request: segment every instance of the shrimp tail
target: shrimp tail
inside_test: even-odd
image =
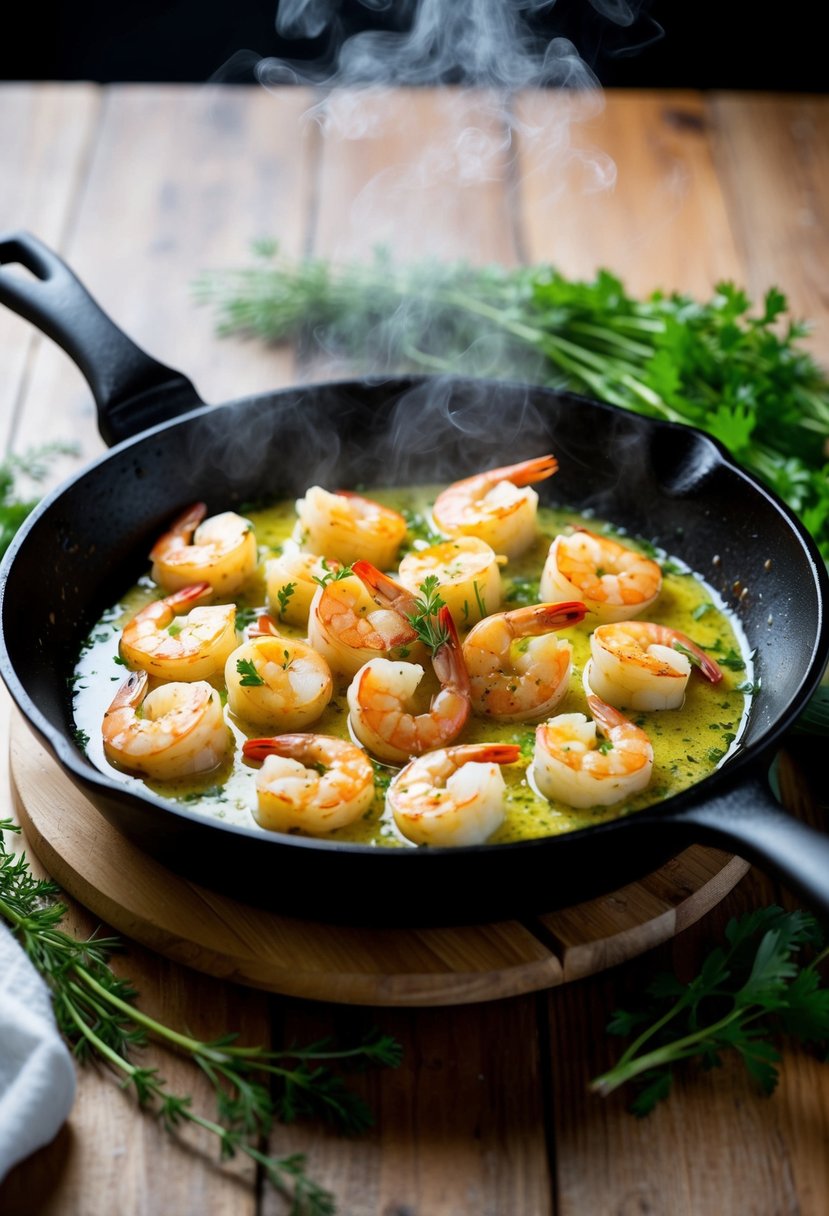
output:
[[[177,615],[198,601],[212,594],[213,589],[208,582],[200,582],[180,589],[165,597],[163,603]]]
[[[302,743],[304,736],[297,733],[245,740],[242,749],[245,759],[263,761],[269,755],[291,756]]]
[[[207,505],[203,502],[197,502],[189,507],[177,517],[166,531],[159,539],[150,551],[149,556],[150,560],[154,561],[165,553],[169,546],[172,537],[180,537],[183,543],[189,543],[196,529],[206,516],[207,512]]]
[[[594,720],[604,735],[611,730],[629,721],[619,710],[605,702],[595,694],[587,696],[587,705]]]
[[[361,559],[353,562],[352,571],[366,587],[370,595],[379,606],[394,610],[404,616],[413,615],[416,611],[416,596],[409,590],[381,571],[369,562]]]
[[[470,695],[470,680],[456,626],[450,610],[445,604],[440,610],[437,617],[438,628],[448,636],[435,651],[432,657],[432,664],[436,675],[442,686],[451,688],[467,697]]]
[[[568,601],[566,602],[538,604],[515,610],[507,615],[515,633],[520,636],[541,634],[555,631],[575,625],[584,620],[587,610],[585,604],[580,601]]]
[[[253,625],[248,629],[248,635],[250,638],[267,636],[281,636],[278,625],[274,618],[268,614],[261,614]]]
[[[558,462],[552,454],[542,456],[490,471],[487,475],[488,479],[494,482],[506,480],[517,486],[523,486],[536,483],[546,479],[556,473],[558,469]]]
[[[518,744],[483,744],[481,745],[470,745],[468,750],[470,754],[463,757],[464,760],[505,765],[516,763],[520,757],[521,749]],[[467,749],[459,748],[458,751],[464,751]]]
[[[694,665],[698,667],[701,674],[712,684],[718,684],[723,678],[723,672],[716,662],[697,644],[685,634],[675,631],[673,639],[674,648],[690,652],[689,656]]]
[[[142,668],[131,672],[120,686],[107,711],[107,715],[125,707],[135,707],[142,702],[146,693],[149,676]]]

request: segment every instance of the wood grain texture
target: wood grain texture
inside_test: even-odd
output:
[[[460,1216],[553,1216],[552,1193],[546,1141],[541,1054],[534,997],[523,997],[490,1005],[441,1010],[383,1010],[382,1027],[403,1045],[404,1065],[398,1070],[373,1071],[355,1079],[376,1114],[376,1127],[357,1144],[345,1145],[336,1136],[304,1127],[278,1129],[279,1147],[308,1152],[316,1168],[330,1178],[344,1216]],[[312,1031],[351,1042],[376,1019],[374,1010],[335,1010],[287,1001],[283,1029],[285,1036]],[[266,1195],[261,1216],[283,1216],[282,1209]]]
[[[829,365],[829,291],[825,272],[829,259],[829,97],[725,95],[717,95],[711,102],[713,152],[748,291],[758,300],[773,286],[785,292],[795,318],[808,318],[813,327],[809,347],[820,362]]]
[[[6,236],[21,230],[31,231],[55,247],[61,246],[75,218],[78,194],[86,172],[100,107],[100,92],[92,85],[78,85],[65,88],[54,85],[35,90],[24,84],[0,83],[0,146],[2,150],[2,189],[0,193],[0,235]],[[24,389],[36,355],[44,341],[26,322],[4,309],[0,314],[0,434],[4,450],[13,438],[15,427],[21,424],[20,413]],[[45,437],[41,433],[36,442],[42,443]]]
[[[206,401],[216,403],[295,382],[294,357],[290,350],[257,350],[254,359],[246,343],[218,341],[212,310],[195,306],[194,281],[204,271],[250,264],[250,245],[256,238],[277,235],[287,254],[299,255],[306,239],[314,152],[314,129],[301,123],[309,98],[303,91],[192,89],[170,86],[153,89],[126,87],[106,92],[87,172],[76,194],[74,223],[57,248],[110,317],[152,356],[189,376]],[[85,461],[103,451],[89,388],[78,370],[57,347],[48,342],[40,354],[24,394],[16,444],[18,450],[44,437],[79,439]]]
[[[633,295],[645,295],[656,289],[684,291],[705,299],[720,279],[740,276],[743,269],[733,237],[713,158],[707,109],[698,94],[638,92],[634,90],[572,100],[534,95],[519,99],[517,113],[529,132],[518,156],[524,257],[531,262],[550,262],[568,276],[591,278],[602,267],[619,276]],[[531,136],[539,127],[544,137]]]

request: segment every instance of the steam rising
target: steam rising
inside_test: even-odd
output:
[[[615,183],[616,165],[601,149],[574,148],[571,127],[600,113],[604,103],[598,79],[567,33],[539,32],[558,11],[553,0],[353,0],[376,17],[376,28],[349,33],[340,0],[278,0],[275,29],[286,40],[322,40],[325,49],[311,60],[260,58],[252,65],[256,79],[268,90],[294,84],[314,88],[317,98],[305,117],[318,125],[326,141],[370,141],[393,129],[396,148],[412,149],[406,160],[373,167],[324,250],[330,260],[353,259],[355,246],[364,255],[367,233],[375,247],[393,246],[397,258],[411,260],[413,235],[416,256],[457,261],[458,251],[445,243],[453,224],[428,226],[449,205],[463,207],[464,191],[505,179],[512,190],[531,164],[552,190],[565,189],[565,170],[577,157],[584,191],[606,190]],[[365,408],[340,387],[340,415],[347,417],[353,406],[356,446],[349,443],[347,421],[333,434],[330,403],[319,405],[314,391],[277,404],[285,440],[281,465],[298,484],[284,485],[285,493],[301,493],[312,481],[333,488],[362,483],[454,480],[458,475],[555,450],[549,412],[531,390],[513,384],[493,410],[497,386],[467,381],[459,395],[449,380],[436,376],[416,384],[386,409],[381,390],[383,427],[365,418]],[[661,33],[655,25],[643,36],[638,18],[650,0],[590,0],[593,19],[641,46]],[[447,86],[436,90],[434,138],[424,147],[421,130],[407,140],[405,88]],[[480,378],[504,368],[497,338],[473,333],[457,372]],[[368,352],[376,376],[394,371],[390,352],[401,347],[392,335],[407,329],[405,307],[379,323]],[[218,434],[213,455],[218,470],[237,460],[250,473],[267,475],[250,464],[260,458],[247,443],[237,450]],[[542,89],[557,89],[555,120],[533,117],[532,93]],[[461,212],[467,241],[477,209]],[[531,366],[514,367],[516,378],[533,378]]]

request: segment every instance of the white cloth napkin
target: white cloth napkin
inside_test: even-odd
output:
[[[47,988],[28,958],[6,927],[0,925],[0,1181],[11,1167],[53,1139],[66,1119],[74,1100],[76,1079],[72,1057],[57,1029]]]

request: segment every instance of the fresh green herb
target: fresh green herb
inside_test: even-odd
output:
[[[473,588],[476,600],[477,606],[481,619],[484,619],[487,615],[487,611],[485,601],[481,594],[478,585],[477,580],[473,580]]]
[[[22,497],[18,482],[24,477],[36,483],[44,481],[54,460],[61,455],[75,455],[78,451],[76,444],[54,443],[32,449],[20,456],[9,456],[0,465],[0,557],[5,552],[18,529],[37,504],[37,498]]]
[[[823,946],[822,933],[813,915],[801,910],[789,912],[773,905],[731,920],[725,930],[726,945],[716,947],[704,960],[698,975],[686,985],[671,974],[659,975],[647,989],[652,1002],[644,1012],[615,1011],[607,1029],[610,1034],[636,1037],[611,1070],[593,1081],[591,1089],[604,1095],[631,1081],[639,1088],[631,1108],[640,1117],[669,1095],[676,1065],[694,1057],[707,1067],[719,1064],[722,1051],[736,1050],[764,1092],[771,1092],[777,1084],[779,1054],[774,1043],[781,1033],[811,1044],[825,1045],[829,1039],[829,988],[823,986],[819,967],[829,953]],[[801,961],[803,951],[810,959]]]
[[[448,630],[438,621],[438,613],[446,605],[438,591],[439,581],[436,575],[429,575],[420,586],[421,596],[415,600],[414,612],[406,616],[419,638],[433,653],[449,640]]]
[[[284,615],[290,601],[296,590],[296,583],[290,582],[278,589],[277,596],[279,603],[279,618],[284,620]]]
[[[432,546],[443,542],[445,538],[441,533],[435,530],[426,516],[409,508],[404,508],[402,513],[407,525],[408,536],[411,541],[418,540],[426,542],[427,546]]]
[[[235,620],[235,625],[238,630],[243,631],[256,620],[260,613],[257,609],[245,606],[237,606]]]
[[[514,577],[509,584],[504,597],[506,602],[521,605],[531,605],[539,602],[539,580],[519,577]]]
[[[598,751],[603,754],[608,754],[614,747],[612,740],[608,738],[602,738],[597,745]]]
[[[187,1122],[215,1134],[223,1160],[242,1152],[256,1162],[272,1185],[290,1199],[292,1216],[333,1216],[335,1198],[308,1175],[304,1155],[269,1156],[257,1146],[276,1120],[287,1122],[306,1116],[323,1117],[345,1132],[360,1132],[372,1124],[372,1114],[361,1098],[350,1090],[337,1068],[369,1063],[394,1067],[400,1063],[400,1045],[389,1036],[373,1033],[356,1047],[337,1050],[326,1040],[281,1052],[239,1044],[234,1033],[208,1043],[177,1031],[142,1012],[133,1002],[136,992],[110,969],[107,959],[121,944],[113,938],[76,939],[58,929],[66,908],[56,900],[60,890],[52,883],[34,878],[25,856],[8,851],[1,832],[20,830],[9,820],[0,821],[0,918],[5,921],[50,989],[57,1024],[79,1060],[107,1065],[134,1091],[140,1106],[154,1114],[170,1132]],[[156,1069],[133,1063],[133,1053],[152,1037],[192,1060],[209,1079],[216,1098],[216,1118],[209,1118],[193,1110],[191,1097],[170,1092]]]
[[[728,668],[733,671],[744,671],[746,665],[744,660],[741,655],[732,648],[723,656],[717,655],[717,662],[719,666]]]
[[[283,649],[283,653],[284,661],[282,665],[282,669],[287,671],[290,666],[291,662],[291,655],[288,649]],[[261,680],[258,682],[263,683]]]
[[[325,573],[321,576],[312,575],[312,580],[320,586],[325,587],[331,582],[338,581],[348,577],[352,574],[352,568],[350,565],[346,566],[340,566],[336,569],[332,569],[325,557],[321,558],[321,565]]]
[[[241,677],[240,684],[242,686],[251,687],[264,685],[265,681],[257,672],[252,660],[242,659],[238,659],[236,665],[236,670]]]
[[[77,747],[82,751],[86,752],[88,748],[90,740],[88,733],[77,727],[73,731],[73,738]]]
[[[704,601],[696,606],[693,610],[691,614],[694,620],[699,620],[711,610],[713,609],[713,605],[708,601]]]
[[[679,642],[675,640],[672,643],[672,648],[686,657],[692,665],[698,668],[701,666],[701,659],[692,651]]]
[[[167,631],[170,636],[175,637],[179,636],[182,630],[182,626],[175,623],[168,626]]]
[[[517,743],[520,748],[522,758],[530,760],[533,758],[535,746],[535,730],[531,729],[525,729],[512,736],[512,742]]]
[[[590,282],[568,279],[553,266],[502,267],[430,262],[412,266],[398,265],[382,250],[366,264],[337,265],[318,259],[281,259],[273,242],[250,269],[203,275],[195,285],[198,300],[214,305],[220,333],[254,334],[269,342],[305,339],[342,353],[364,369],[380,372],[410,368],[527,380],[584,391],[629,410],[703,428],[787,501],[829,557],[829,470],[825,447],[829,429],[829,379],[803,346],[808,326],[787,317],[787,299],[775,287],[767,291],[758,309],[734,283],[722,282],[704,303],[684,295],[655,291],[641,300],[629,295],[620,279],[604,269]],[[499,366],[492,368],[492,350],[499,351]]]

